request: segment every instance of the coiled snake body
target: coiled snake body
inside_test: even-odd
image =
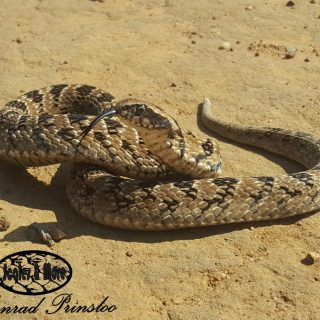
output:
[[[10,102],[0,112],[0,158],[24,166],[34,166],[65,162],[72,162],[73,166],[67,182],[67,192],[72,205],[78,213],[91,220],[106,225],[129,229],[153,230],[186,228],[239,222],[277,219],[311,212],[320,209],[320,141],[308,134],[280,129],[244,127],[230,124],[214,119],[210,102],[205,97],[200,116],[209,129],[232,140],[258,147],[293,159],[303,164],[309,170],[275,177],[216,178],[221,171],[220,148],[210,139],[200,139],[190,132],[182,130],[174,119],[165,114],[162,109],[150,103],[132,100],[116,101],[112,95],[93,86],[61,84],[29,92]]]

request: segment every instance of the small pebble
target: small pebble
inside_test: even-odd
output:
[[[312,4],[315,4],[317,2],[314,0],[310,0],[311,5]]]
[[[245,10],[249,11],[254,9],[255,7],[251,5],[249,5],[245,7]]]
[[[292,47],[288,47],[290,48],[287,48],[287,50],[285,54],[284,59],[291,59],[295,57],[297,49],[296,51],[296,48]]]
[[[257,57],[260,55],[259,52],[256,52],[254,56]]]
[[[231,46],[232,45],[228,42],[223,42],[221,46],[218,48],[221,50],[230,50]]]
[[[5,217],[1,216],[0,219],[0,231],[4,231],[8,229],[10,227],[10,223]]]
[[[167,313],[167,318],[171,320],[181,320],[181,317],[180,317],[178,312],[174,310],[168,310]]]
[[[50,234],[42,229],[38,229],[40,230],[37,230],[41,238],[49,247],[53,247],[55,244],[54,240],[52,239]]]
[[[42,224],[38,223],[34,223],[30,225],[30,229],[32,230],[32,229],[36,231],[40,237],[42,241],[46,243],[49,247],[53,247],[55,244],[54,240],[52,239],[50,234],[42,227]]]
[[[177,86],[174,82],[172,83],[171,83],[170,87],[177,87]]]
[[[295,5],[296,4],[292,1],[288,1],[286,4],[287,7],[294,7]]]
[[[320,254],[317,252],[311,252],[307,254],[305,258],[301,260],[301,264],[302,263],[305,265],[312,265],[320,260]]]
[[[61,229],[55,228],[54,229],[49,231],[50,234],[52,239],[56,242],[59,242],[64,239],[67,238],[67,234],[63,231]]]
[[[320,55],[320,51],[315,48],[312,50],[312,54],[313,52],[318,58]]]
[[[16,41],[19,45],[20,44],[22,43],[22,40],[19,38],[17,38]]]
[[[126,252],[126,256],[131,257],[133,256],[133,251],[129,250]]]
[[[304,62],[309,62],[310,61],[307,57],[306,59],[305,57]]]

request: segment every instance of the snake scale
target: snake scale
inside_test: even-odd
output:
[[[254,128],[225,123],[214,118],[210,101],[205,97],[201,112],[201,119],[207,128],[231,140],[257,147],[288,157],[304,165],[307,171],[273,177],[269,176],[234,178],[218,177],[221,171],[220,149],[210,138],[200,139],[191,132],[180,128],[176,121],[160,108],[151,103],[132,99],[118,101],[110,94],[93,86],[61,84],[29,92],[6,104],[0,112],[0,159],[24,166],[35,166],[66,162],[72,163],[70,175],[67,181],[67,191],[71,204],[78,213],[91,220],[105,225],[128,229],[153,230],[174,229],[242,222],[277,219],[312,212],[320,208],[320,141],[309,134],[273,128]]]

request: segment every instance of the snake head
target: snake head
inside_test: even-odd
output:
[[[148,129],[171,129],[173,124],[170,120],[171,118],[166,115],[159,107],[154,105],[150,103],[138,101],[130,100],[125,100],[117,103],[115,107],[118,116],[122,117],[125,120],[131,124],[129,125],[139,126]]]
[[[130,126],[135,126],[149,130],[152,129],[166,129],[170,130],[177,125],[174,120],[165,114],[160,107],[154,105],[150,103],[134,101],[132,100],[124,100],[119,102],[96,117],[83,132],[79,136],[80,140],[79,145],[82,141],[98,122],[105,118],[119,117],[126,121]]]

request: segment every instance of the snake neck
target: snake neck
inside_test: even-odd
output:
[[[221,171],[220,151],[217,145],[210,139],[201,139],[197,137],[189,131],[184,131],[179,128],[169,130],[165,129],[153,130],[141,128],[138,130],[140,135],[151,152],[156,155],[165,163],[171,167],[177,172],[193,178],[203,178],[216,177]]]

